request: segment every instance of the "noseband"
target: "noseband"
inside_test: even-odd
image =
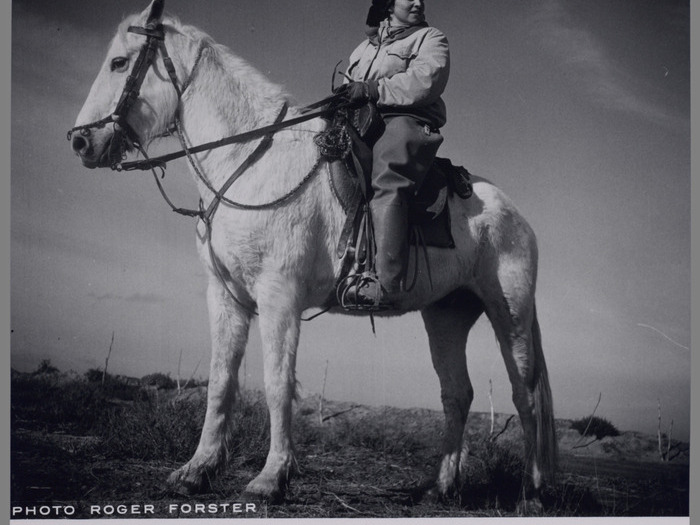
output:
[[[138,97],[147,72],[154,62],[158,50],[160,50],[165,68],[177,94],[179,102],[188,82],[179,87],[174,66],[165,46],[163,24],[149,23],[145,27],[129,26],[126,31],[146,36],[146,41],[142,47],[132,69],[116,107],[112,114],[100,120],[87,124],[75,127],[68,131],[67,138],[71,140],[73,133],[77,131],[83,136],[90,136],[92,129],[99,129],[104,127],[109,123],[114,123],[114,134],[109,145],[108,164],[100,166],[117,170],[119,164],[125,157],[125,153],[128,147],[141,149],[140,141],[138,135],[128,123],[126,117]],[[196,60],[201,57],[201,48]],[[196,68],[196,61],[192,71]]]

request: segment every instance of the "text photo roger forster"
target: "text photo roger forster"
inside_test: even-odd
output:
[[[112,504],[88,505],[87,515],[94,518],[113,517],[127,517],[138,518],[155,516],[158,509],[158,515],[163,515],[163,511],[173,517],[198,517],[215,515],[221,517],[225,516],[229,517],[239,515],[253,513],[257,511],[256,503],[170,503],[166,505],[132,503],[132,504],[119,503]],[[11,517],[16,519],[21,518],[70,518],[76,515],[76,507],[71,505],[35,505],[31,506],[12,506]]]
[[[690,3],[551,0],[537,3],[410,0],[331,2],[124,0],[89,9],[79,0],[12,2],[11,445],[10,519],[348,518],[682,518],[689,516],[690,396]]]

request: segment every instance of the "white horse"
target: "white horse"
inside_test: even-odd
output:
[[[295,464],[291,431],[292,405],[295,394],[295,361],[303,311],[324,305],[333,294],[341,265],[335,250],[346,218],[329,182],[327,161],[320,159],[313,137],[324,129],[325,121],[318,118],[276,133],[270,147],[227,190],[225,196],[245,204],[264,204],[296,190],[276,206],[245,209],[222,202],[212,217],[210,237],[198,235],[197,246],[208,275],[207,301],[209,310],[212,350],[206,415],[198,447],[189,462],[171,474],[169,481],[177,490],[189,493],[206,489],[208,479],[227,463],[227,444],[238,387],[238,373],[246,345],[251,317],[257,313],[263,348],[265,393],[270,417],[271,444],[264,468],[248,485],[242,497],[280,502]],[[523,427],[526,468],[524,483],[525,502],[539,505],[540,488],[553,476],[556,462],[556,443],[551,396],[534,301],[537,260],[536,236],[508,197],[489,182],[476,178],[471,199],[449,199],[455,249],[427,248],[432,266],[432,280],[420,271],[416,286],[400,298],[398,310],[374,315],[395,315],[420,310],[428,335],[432,361],[440,382],[446,423],[441,458],[431,491],[445,497],[459,488],[466,454],[465,427],[473,393],[467,370],[465,348],[469,330],[484,312],[494,328],[512,386],[512,397]],[[87,168],[103,167],[118,126],[105,125],[119,100],[129,71],[146,39],[143,32],[130,32],[128,26],[151,27],[162,23],[164,42],[183,91],[179,98],[158,51],[137,96],[121,120],[144,146],[170,129],[177,115],[180,121],[180,135],[190,145],[208,142],[273,123],[285,104],[290,104],[288,119],[301,114],[285,93],[251,66],[199,30],[163,14],[162,0],[154,0],[144,12],[123,20],[75,124],[82,132],[72,134],[71,146]],[[252,140],[192,155],[195,178],[205,209],[213,200],[211,187],[219,189],[261,140]]]

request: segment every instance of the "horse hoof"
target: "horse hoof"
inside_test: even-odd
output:
[[[247,486],[241,496],[244,502],[256,503],[279,504],[283,502],[285,493],[286,483],[281,480],[270,479],[262,476],[252,480]]]
[[[167,481],[169,489],[173,492],[180,495],[189,496],[205,492],[211,489],[211,487],[208,476],[200,476],[192,475],[190,469],[181,468],[171,473]]]

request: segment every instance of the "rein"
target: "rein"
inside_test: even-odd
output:
[[[242,143],[250,141],[292,126],[318,117],[327,115],[336,108],[341,107],[337,103],[342,97],[338,95],[334,95],[302,108],[302,115],[285,121],[278,121],[272,124],[214,141],[191,147],[185,148],[180,151],[167,154],[154,158],[137,161],[133,161],[116,164],[113,168],[117,171],[146,170],[156,167],[160,167],[168,162],[188,155],[210,150],[237,143]],[[311,112],[305,111],[320,106],[326,106],[322,109]]]
[[[136,133],[126,120],[128,113],[138,97],[147,72],[154,62],[157,52],[160,51],[166,71],[177,94],[178,110],[184,92],[190,84],[199,64],[205,45],[201,45],[189,77],[183,85],[179,87],[175,68],[165,46],[165,34],[162,24],[149,21],[145,27],[129,26],[127,32],[146,36],[146,41],[140,51],[115,109],[111,115],[91,123],[74,127],[67,132],[67,139],[71,140],[73,133],[77,131],[84,136],[89,136],[92,129],[100,129],[112,122],[114,126],[114,133],[108,147],[107,160],[111,169],[117,171],[148,170],[152,172],[161,195],[174,212],[185,216],[198,217],[204,224],[211,263],[220,281],[231,297],[238,305],[253,315],[257,315],[255,308],[243,303],[228,286],[212,245],[212,220],[217,209],[221,202],[243,209],[261,209],[275,206],[289,199],[300,190],[318,169],[322,160],[321,155],[309,172],[295,188],[281,197],[265,204],[255,205],[240,204],[223,196],[234,182],[268,150],[272,143],[273,135],[279,130],[326,115],[344,105],[340,94],[336,94],[302,108],[300,116],[284,121],[288,108],[285,102],[273,124],[193,147],[187,145],[179,117],[176,111],[175,126],[183,150],[153,158],[149,158]],[[203,202],[200,198],[198,211],[176,207],[168,197],[155,170],[160,168],[163,179],[167,162],[186,156],[198,177],[215,196],[207,208],[203,209]],[[263,138],[253,151],[231,175],[218,191],[198,168],[192,155],[236,143],[248,142],[258,138]],[[126,145],[135,148],[144,156],[144,160],[124,162]],[[328,308],[320,312],[304,320],[310,320],[326,312]]]

